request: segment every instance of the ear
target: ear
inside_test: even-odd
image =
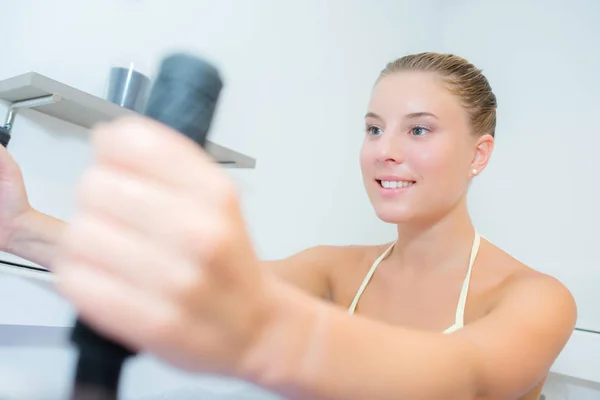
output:
[[[476,142],[476,146],[474,156],[471,165],[471,175],[476,175],[480,174],[487,165],[491,157],[494,147],[494,138],[489,134],[485,134],[478,138]]]

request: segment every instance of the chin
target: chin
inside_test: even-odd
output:
[[[417,217],[415,210],[409,209],[405,207],[381,206],[377,206],[374,208],[376,214],[379,219],[386,223],[395,224],[400,224],[409,222],[414,221]]]

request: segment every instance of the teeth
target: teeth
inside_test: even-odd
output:
[[[414,184],[414,182],[404,181],[387,181],[381,180],[381,185],[385,188],[402,188],[410,186]]]

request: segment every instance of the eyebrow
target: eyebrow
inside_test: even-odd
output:
[[[440,119],[434,114],[429,112],[414,112],[405,115],[405,118],[410,119],[415,119],[421,117],[431,117],[436,119]],[[381,120],[383,120],[383,118],[373,112],[367,112],[367,113],[364,118],[373,118]]]

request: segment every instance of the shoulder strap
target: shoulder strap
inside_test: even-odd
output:
[[[471,252],[469,265],[467,273],[463,283],[457,307],[456,311],[455,322],[455,327],[462,327],[464,322],[464,314],[468,292],[471,274],[473,265],[479,249],[480,243],[480,236],[478,232],[475,232],[475,237],[473,243]]]
[[[348,314],[353,314],[360,298],[371,278],[377,267],[380,263],[389,253],[395,244],[395,240],[374,262],[371,267],[364,279],[355,296],[348,310]]]

